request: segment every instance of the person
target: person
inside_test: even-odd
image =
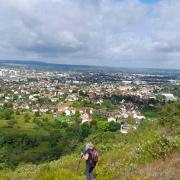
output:
[[[86,180],[94,180],[95,178],[94,179],[94,175],[93,171],[95,167],[98,160],[98,154],[93,144],[89,142],[90,143],[87,143],[85,148],[81,154],[83,158],[86,162],[86,171],[85,169]]]

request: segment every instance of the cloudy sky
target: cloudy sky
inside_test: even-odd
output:
[[[0,60],[38,60],[48,62],[68,64],[81,64],[126,67],[144,67],[173,68],[180,69],[180,0],[0,0]]]

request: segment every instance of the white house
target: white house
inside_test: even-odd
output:
[[[176,96],[175,98],[173,94],[169,93],[162,93],[163,96],[165,96],[165,100],[168,101],[177,101],[177,100]]]
[[[138,119],[141,120],[146,118],[143,116],[139,116],[141,115],[134,114],[133,117],[134,119]]]
[[[122,124],[121,127],[120,132],[124,134],[127,134],[129,129],[129,125],[126,123],[124,124]]]
[[[68,95],[67,100],[70,101],[74,101],[78,100],[78,97],[76,95],[72,94],[73,95]]]
[[[108,122],[116,122],[116,119],[112,117],[109,117],[108,120]]]

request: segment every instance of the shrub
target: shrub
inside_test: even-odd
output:
[[[166,105],[168,106],[163,107],[162,111],[160,113],[161,117],[159,119],[159,123],[160,125],[165,127],[167,128],[167,132],[172,133],[170,134],[180,133],[180,117],[179,119],[180,115],[180,102],[177,102],[177,103]]]

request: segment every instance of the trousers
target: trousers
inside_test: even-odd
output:
[[[95,168],[92,168],[87,162],[86,164],[86,173],[85,171],[86,176],[86,180],[95,180],[94,177],[93,169]]]

